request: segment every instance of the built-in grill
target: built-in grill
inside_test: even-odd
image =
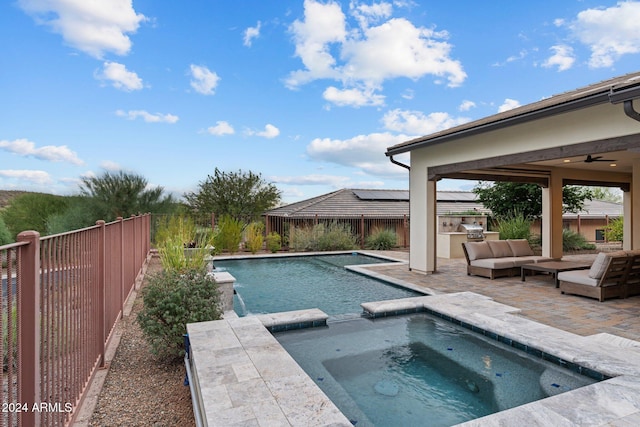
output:
[[[459,231],[467,232],[467,241],[483,241],[485,237],[484,236],[483,226],[478,224],[475,222],[471,224],[467,223],[461,223],[459,227]]]

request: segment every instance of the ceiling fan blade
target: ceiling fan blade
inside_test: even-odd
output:
[[[614,162],[617,160],[609,159],[605,159],[601,158],[604,156],[595,156],[587,155],[586,159],[584,161],[585,163],[598,162]]]

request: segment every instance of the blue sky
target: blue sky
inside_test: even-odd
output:
[[[284,202],[292,202],[342,188],[408,188],[408,171],[389,162],[384,153],[388,146],[589,84],[640,69],[640,1],[579,0],[459,2],[268,0],[215,1],[89,0],[11,0],[0,3],[0,188],[75,194],[80,178],[120,169],[133,172],[177,195],[194,190],[216,167],[225,171],[253,171],[282,190]],[[442,181],[438,190],[470,189],[474,184],[463,181]]]

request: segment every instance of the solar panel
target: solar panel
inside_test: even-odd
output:
[[[364,200],[381,200],[404,201],[409,201],[409,190],[353,190],[353,192],[359,199]]]

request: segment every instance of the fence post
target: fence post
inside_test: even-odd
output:
[[[127,293],[125,290],[125,278],[124,247],[124,217],[117,217],[119,232],[120,245],[118,249],[119,253],[119,259],[120,277],[118,278],[120,285],[120,299],[119,303],[121,312],[121,317],[124,317],[125,303],[125,298],[127,297]]]
[[[360,224],[361,234],[361,249],[364,249],[365,243],[365,223],[364,216],[365,215],[361,214]]]
[[[407,246],[407,224],[408,224],[407,220],[407,216],[405,213],[403,216],[403,247],[406,248]]]
[[[34,405],[39,405],[41,401],[40,372],[40,272],[40,234],[35,231],[23,231],[17,237],[18,242],[26,241],[30,243],[19,250],[18,267],[17,299],[18,327],[18,373],[19,389],[18,402],[28,405],[28,411],[20,413],[20,426],[40,425],[40,412],[31,410]]]
[[[106,270],[105,266],[106,262],[106,240],[105,235],[106,233],[105,220],[98,220],[95,224],[99,226],[98,241],[97,283],[97,296],[101,299],[101,303],[96,304],[98,311],[96,315],[98,324],[97,331],[98,334],[97,339],[98,353],[100,356],[100,363],[99,367],[102,368],[105,366],[105,352],[106,330],[105,332],[106,299],[105,278]]]

